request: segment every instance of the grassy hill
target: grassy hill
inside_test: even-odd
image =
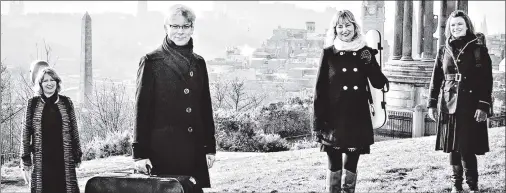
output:
[[[327,162],[326,154],[314,148],[302,150],[272,153],[244,153],[218,152],[214,167],[210,169],[211,181],[213,188],[205,190],[215,192],[270,192],[274,191],[283,192],[324,192]],[[434,151],[435,136],[419,138],[394,140],[378,142],[371,147],[371,154],[362,156],[359,162],[357,192],[436,192],[449,191],[451,171],[449,165],[448,154]],[[484,192],[505,192],[505,127],[489,129],[489,134],[491,151],[483,156],[478,156],[480,178],[479,183],[480,189]],[[133,161],[129,157],[118,156],[109,158],[85,161],[78,170],[79,183],[82,191],[87,180],[94,175],[106,172],[132,170]],[[26,192],[27,189],[19,175],[19,168],[2,168],[2,192]]]

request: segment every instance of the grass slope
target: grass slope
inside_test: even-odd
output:
[[[205,190],[215,192],[270,192],[274,191],[283,192],[324,192],[327,162],[326,154],[316,148],[302,150],[272,153],[246,153],[218,152],[214,167],[210,169],[211,181],[213,188]],[[449,164],[448,154],[434,151],[435,136],[419,138],[395,140],[378,142],[371,147],[371,154],[362,156],[359,161],[358,174],[357,192],[442,192],[450,190],[450,180],[451,170]],[[480,180],[479,185],[482,192],[505,192],[505,127],[489,129],[489,136],[491,151],[483,156],[478,156]],[[109,158],[93,160],[84,162],[78,170],[79,183],[82,191],[87,180],[94,175],[106,172],[132,170],[132,161],[129,157],[118,156]],[[2,168],[2,192],[27,192],[28,190],[24,184],[17,168]]]

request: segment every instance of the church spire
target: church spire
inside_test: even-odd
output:
[[[487,29],[488,27],[486,21],[486,15],[484,15],[483,18],[483,20],[480,27],[481,32],[486,36],[488,35],[488,29]]]

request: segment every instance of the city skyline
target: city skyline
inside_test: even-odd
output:
[[[95,13],[114,12],[136,14],[138,1],[24,1],[25,13],[49,12],[62,13],[81,13],[88,12],[91,14]],[[479,30],[485,16],[488,27],[488,34],[500,34],[505,33],[505,1],[469,1],[469,14],[475,26]],[[356,14],[357,20],[361,20],[360,15],[362,1],[334,1],[332,2],[326,1],[260,1],[261,4],[282,3],[294,5],[299,8],[308,9],[320,12],[324,11],[328,7],[333,7],[337,9],[342,9],[345,7]],[[188,5],[196,12],[197,16],[206,11],[210,11],[214,10],[215,1],[172,1],[168,2],[162,1],[148,1],[148,11],[156,11],[165,12],[171,5],[179,3]],[[386,15],[385,28],[393,28],[395,5],[395,1],[385,1],[385,11]],[[1,14],[8,14],[11,1],[1,1]],[[435,0],[434,5],[434,14],[439,15],[440,2]],[[414,1],[414,12],[416,16],[419,1]]]

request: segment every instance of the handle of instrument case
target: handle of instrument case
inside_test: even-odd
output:
[[[384,93],[389,92],[390,88],[389,83],[389,81],[387,81],[382,89],[382,90]]]
[[[151,176],[151,169],[152,169],[150,165],[148,164],[146,164],[147,174]]]

